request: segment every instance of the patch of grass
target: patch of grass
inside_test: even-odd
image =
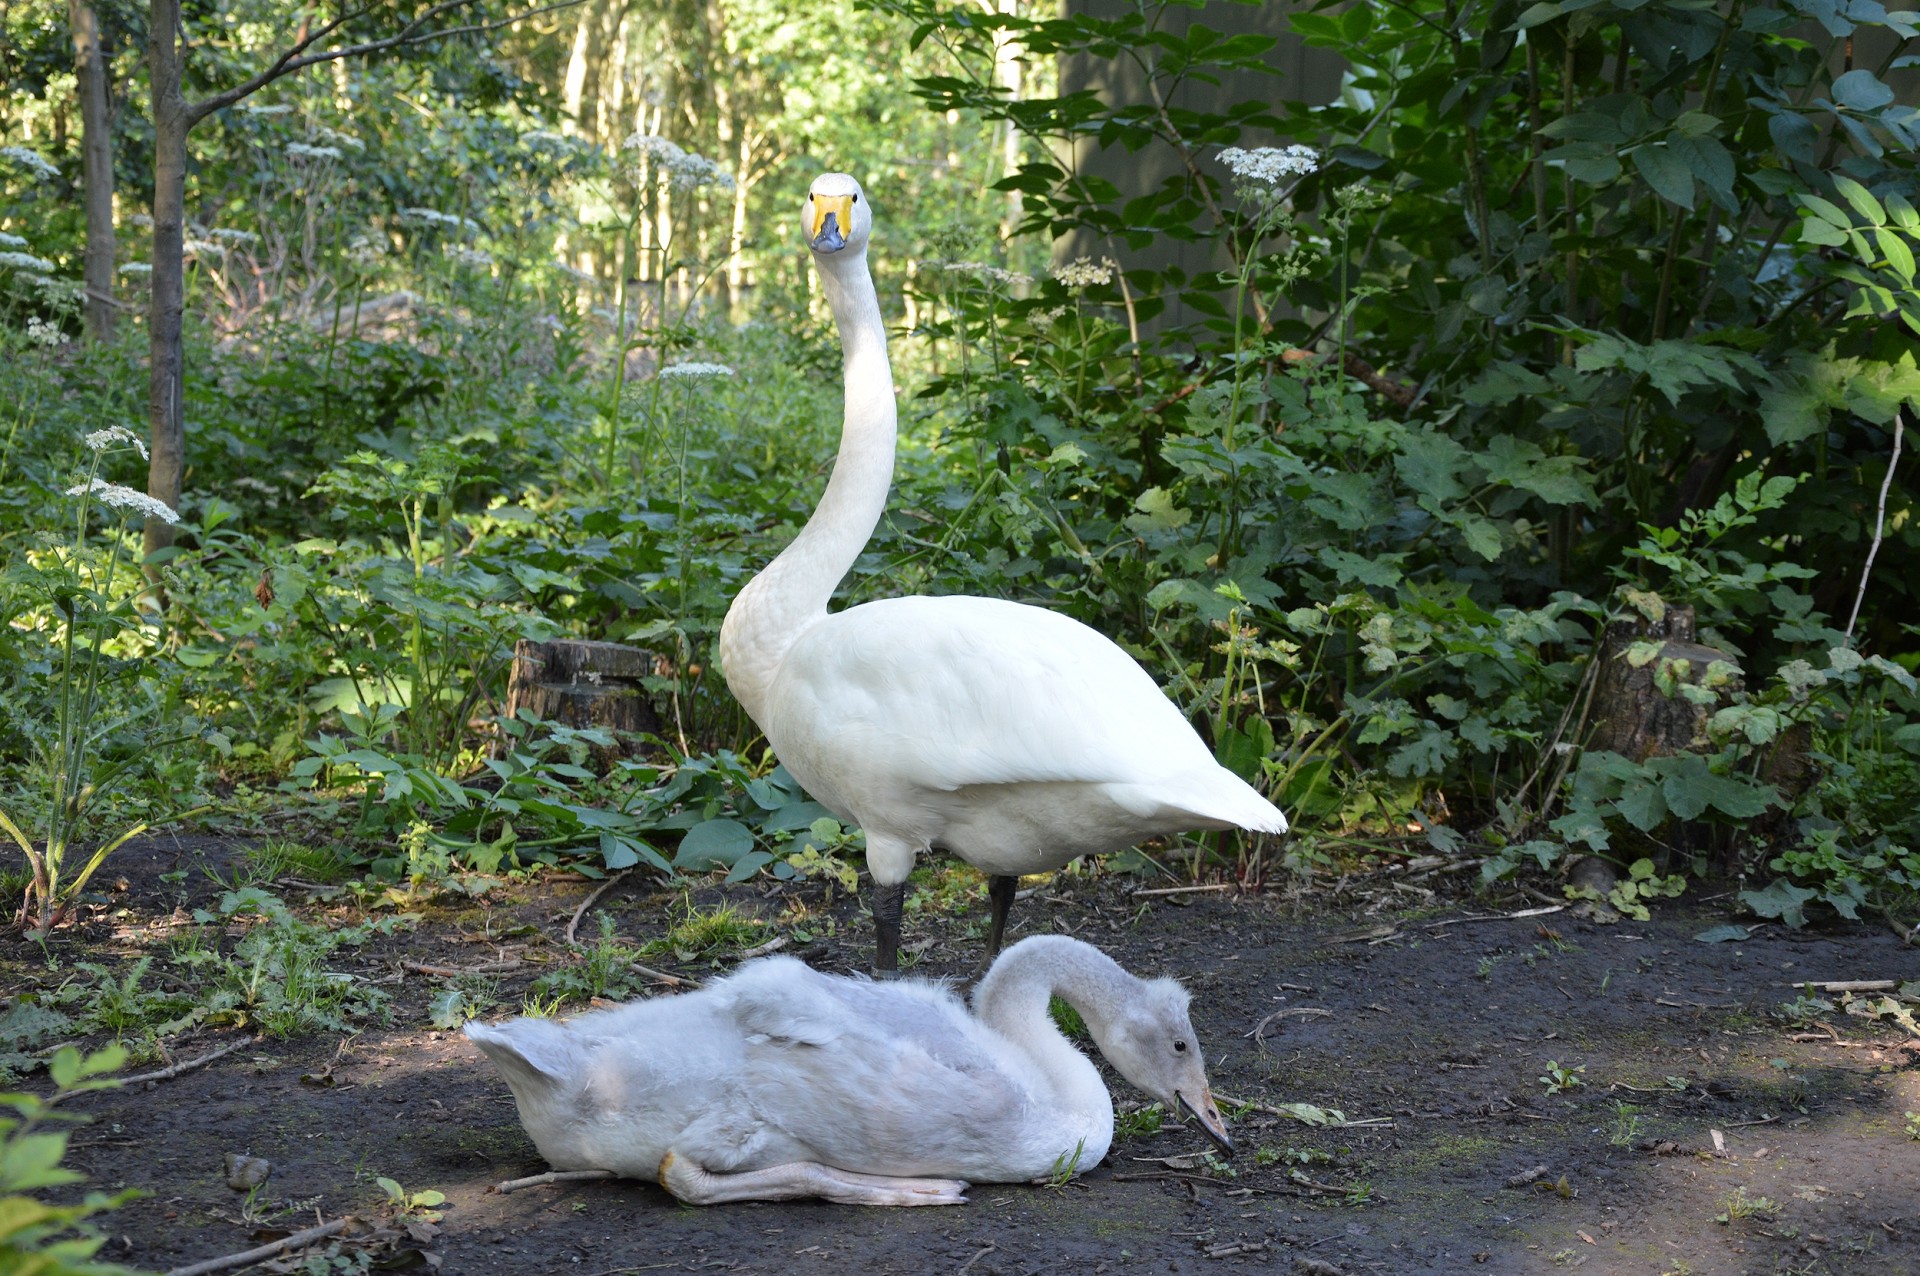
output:
[[[745,916],[732,903],[722,903],[708,910],[699,909],[689,901],[684,902],[682,915],[664,935],[646,944],[641,951],[642,955],[670,954],[683,963],[714,957],[758,944],[766,938],[767,924],[762,920]],[[602,915],[603,925],[608,920]]]
[[[246,852],[244,874],[246,884],[266,883],[289,877],[320,885],[341,885],[355,875],[356,867],[351,858],[339,847],[312,847],[299,842],[283,839],[271,839]]]
[[[1086,1041],[1091,1038],[1083,1018],[1075,1008],[1058,996],[1049,999],[1049,1015],[1062,1033],[1072,1040]]]
[[[540,976],[529,989],[526,1013],[540,1017],[552,1017],[563,1004],[572,1001],[589,1001],[595,998],[628,996],[643,989],[646,981],[631,968],[641,952],[619,941],[613,919],[605,913],[598,915],[599,938],[594,944],[580,950],[581,960]]]
[[[1714,1221],[1727,1226],[1738,1220],[1753,1217],[1769,1218],[1778,1211],[1778,1204],[1765,1196],[1750,1196],[1744,1186],[1740,1186],[1722,1200],[1723,1212],[1715,1217]]]
[[[1159,1134],[1164,1122],[1165,1112],[1163,1104],[1155,1103],[1116,1114],[1115,1138],[1126,1139],[1150,1137]]]
[[[1614,1115],[1608,1126],[1608,1142],[1615,1147],[1630,1147],[1641,1137],[1644,1123],[1640,1114],[1642,1109],[1636,1105],[1617,1100],[1613,1103]]]

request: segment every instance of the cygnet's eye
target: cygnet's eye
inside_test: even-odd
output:
[[[1174,1043],[1174,1050],[1178,1053],[1184,1053],[1187,1049],[1187,1043],[1183,1040],[1176,1040]]]

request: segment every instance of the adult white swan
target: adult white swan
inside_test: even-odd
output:
[[[892,598],[829,613],[829,598],[867,542],[887,502],[895,456],[896,406],[884,327],[866,257],[872,211],[857,181],[841,173],[815,179],[802,212],[803,229],[842,340],[846,415],[834,473],[815,511],[793,542],[737,595],[721,627],[720,654],[726,681],[787,768],[816,800],[865,831],[878,937],[877,970],[895,971],[904,887],[918,851],[942,847],[990,874],[993,911],[987,955],[998,951],[1018,875],[1060,868],[1077,856],[1117,850],[1154,835],[1202,828],[1285,832],[1282,812],[1216,761],[1179,711],[1135,660],[1094,629],[1042,608],[970,596]]]
[[[1078,1009],[1097,1046],[1123,1076],[1172,1110],[1185,1109],[1229,1156],[1232,1146],[1210,1092],[1184,989],[1171,979],[1139,980],[1087,943],[1062,936],[1038,936],[1014,945],[998,958],[974,993],[973,1014],[945,987],[917,980],[878,982],[819,973],[787,956],[758,960],[699,992],[648,1000],[562,1022],[530,1017],[465,1030],[508,1080],[526,1131],[555,1170],[598,1169],[657,1181],[677,1198],[695,1204],[811,1197],[867,1205],[960,1205],[969,1182],[1026,1182],[1090,1169],[1106,1155],[1114,1130],[1112,1101],[1094,1065],[1065,1039],[1048,1014],[1049,997],[1057,994]]]

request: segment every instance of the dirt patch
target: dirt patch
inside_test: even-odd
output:
[[[1789,1022],[1775,1014],[1804,980],[1920,978],[1920,954],[1866,926],[1810,935],[1767,925],[1736,942],[1696,942],[1725,915],[1675,907],[1648,923],[1594,924],[1565,912],[1491,921],[1483,900],[1332,916],[1313,901],[1203,894],[1132,900],[1122,879],[1059,877],[1015,908],[1016,933],[1068,931],[1102,946],[1139,974],[1173,974],[1189,984],[1217,1092],[1261,1104],[1304,1103],[1345,1115],[1347,1126],[1316,1126],[1256,1108],[1229,1115],[1241,1150],[1231,1178],[1185,1156],[1205,1149],[1197,1131],[1175,1127],[1119,1140],[1109,1160],[1066,1188],[979,1185],[966,1208],[890,1211],[803,1204],[684,1208],[647,1183],[573,1183],[499,1196],[488,1185],[543,1169],[492,1067],[456,1033],[429,1029],[429,1006],[450,980],[407,965],[466,969],[506,957],[521,964],[461,981],[497,1018],[517,1011],[533,979],[566,957],[558,938],[593,884],[559,879],[430,907],[412,929],[332,956],[335,968],[378,983],[391,997],[390,1027],[257,1042],[199,1070],[147,1088],[76,1100],[97,1119],[75,1133],[72,1161],[99,1187],[136,1186],[148,1195],[112,1216],[106,1258],[159,1271],[247,1247],[263,1226],[292,1230],[347,1212],[381,1215],[380,1177],[447,1196],[437,1234],[423,1243],[448,1273],[608,1275],[649,1270],[757,1273],[934,1272],[1019,1276],[1046,1271],[1542,1272],[1893,1273],[1920,1271],[1920,1149],[1905,1113],[1920,1112],[1920,1043],[1881,1023],[1831,1014]],[[79,961],[126,963],[223,888],[192,861],[231,862],[232,844],[143,846],[113,866],[129,887],[53,955],[11,944],[0,963],[6,988],[46,987]],[[632,943],[660,935],[687,912],[729,902],[825,970],[864,963],[871,929],[853,902],[747,886],[686,896],[621,886],[595,904]],[[924,973],[963,976],[978,956],[985,903],[960,870],[943,870],[908,925]],[[268,1159],[272,1177],[250,1197],[227,1186],[223,1156],[236,1151]],[[661,968],[697,978],[725,966],[666,954]],[[172,1048],[188,1058],[233,1036],[205,1030]]]

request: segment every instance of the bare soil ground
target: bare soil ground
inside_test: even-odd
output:
[[[832,1276],[855,1272],[1030,1276],[1043,1272],[1531,1273],[1573,1268],[1612,1273],[1920,1273],[1920,1147],[1906,1113],[1920,1113],[1920,1041],[1883,1022],[1834,1014],[1791,1022],[1776,1013],[1802,980],[1920,979],[1920,953],[1874,927],[1799,934],[1770,924],[1733,943],[1694,939],[1728,918],[1710,904],[1666,908],[1649,923],[1598,924],[1565,911],[1511,919],[1529,903],[1433,899],[1403,888],[1291,897],[1205,893],[1133,899],[1130,879],[1060,876],[1015,906],[1016,934],[1067,930],[1104,947],[1132,970],[1185,980],[1217,1093],[1257,1104],[1305,1103],[1342,1113],[1351,1124],[1319,1127],[1224,1100],[1241,1150],[1229,1177],[1185,1157],[1206,1147],[1191,1128],[1120,1140],[1108,1160],[1067,1187],[979,1185],[965,1208],[885,1211],[810,1203],[686,1209],[649,1183],[568,1183],[499,1196],[489,1185],[545,1169],[519,1127],[508,1089],[458,1033],[430,1029],[428,1005],[446,978],[405,964],[465,969],[508,952],[522,964],[494,975],[495,1017],[516,1012],[532,979],[570,957],[560,937],[593,883],[555,878],[430,907],[410,931],[336,956],[336,967],[382,983],[393,996],[391,1023],[356,1034],[256,1041],[206,1067],[148,1086],[75,1100],[96,1119],[76,1132],[72,1160],[100,1187],[136,1186],[148,1194],[111,1217],[106,1259],[166,1271],[344,1214],[386,1220],[385,1262],[431,1262],[461,1276],[715,1272]],[[129,961],[219,888],[198,872],[163,882],[160,873],[231,859],[231,843],[150,843],[115,858],[128,889],[53,952],[60,963]],[[781,935],[800,925],[814,937],[788,945],[823,970],[863,968],[871,926],[856,904],[810,885],[785,894],[754,885],[696,892],[695,907],[728,899]],[[907,921],[922,973],[964,976],[978,958],[984,897],[947,888],[951,908],[926,907]],[[595,903],[633,944],[664,933],[687,903],[631,878]],[[378,1178],[447,1195],[438,1224],[399,1244]],[[65,976],[28,945],[0,953],[0,990],[43,987]],[[227,1186],[226,1153],[265,1157],[272,1177],[250,1197]],[[189,1059],[237,1035],[207,1030],[170,1047]],[[664,956],[648,963],[696,979],[720,968]],[[1557,1062],[1581,1082],[1554,1094],[1542,1080]]]

